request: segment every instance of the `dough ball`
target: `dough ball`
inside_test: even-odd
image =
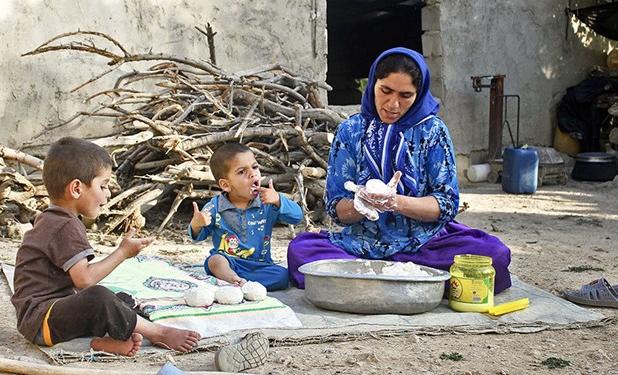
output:
[[[267,295],[267,290],[262,284],[258,282],[248,281],[243,285],[242,290],[245,299],[251,301],[260,301],[265,299]]]
[[[389,189],[387,185],[381,180],[377,179],[371,179],[367,181],[365,186],[368,193],[375,194],[387,194],[389,193]]]
[[[199,286],[199,287],[188,289],[184,294],[184,298],[187,305],[195,307],[202,307],[211,305],[214,301],[215,295],[214,287],[208,286]]]
[[[215,298],[218,303],[223,304],[238,304],[242,302],[243,298],[243,293],[241,288],[232,286],[223,286],[216,289]]]
[[[354,183],[351,181],[346,181],[344,184],[344,188],[349,191],[354,192],[355,192],[358,190],[358,186]]]

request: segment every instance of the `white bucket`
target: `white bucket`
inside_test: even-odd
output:
[[[490,164],[475,164],[477,165],[472,165],[468,168],[466,172],[466,176],[470,182],[482,182],[487,181],[488,176],[491,170]]]

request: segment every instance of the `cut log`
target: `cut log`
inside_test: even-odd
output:
[[[158,185],[140,196],[129,204],[125,209],[123,214],[117,216],[105,224],[104,234],[109,234],[113,230],[137,210],[141,210],[142,205],[145,205],[159,198],[164,190],[163,185]]]
[[[2,145],[0,145],[0,157],[6,160],[15,160],[19,162],[30,166],[39,170],[43,170],[43,161],[33,156],[27,154],[21,151],[15,150]]]
[[[102,206],[100,210],[100,214],[105,214],[115,205],[126,198],[131,196],[140,194],[142,192],[151,188],[155,184],[149,183],[138,185],[124,191],[116,196],[110,200],[103,206]]]
[[[90,140],[94,143],[100,146],[105,148],[109,148],[127,146],[131,146],[143,143],[154,137],[154,134],[150,131],[143,131],[134,135],[122,136],[114,136],[96,139]]]
[[[301,167],[300,170],[304,177],[312,179],[318,179],[322,178],[326,176],[326,172],[323,168],[315,167]]]
[[[308,118],[313,120],[326,121],[331,123],[338,124],[344,120],[341,116],[332,110],[326,109],[315,108],[313,109],[303,109],[301,113],[303,118]],[[263,103],[265,110],[272,112],[279,113],[292,117],[295,115],[295,109],[281,105],[264,98]],[[243,90],[236,90],[234,100],[243,103],[251,104],[261,98],[257,95],[253,94]]]

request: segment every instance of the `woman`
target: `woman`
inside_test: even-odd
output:
[[[342,232],[302,233],[290,242],[288,250],[288,265],[291,279],[296,286],[304,289],[304,276],[297,270],[301,265],[320,259],[380,259],[415,263],[445,270],[450,268],[455,255],[464,253],[491,256],[496,270],[495,294],[511,286],[509,270],[510,250],[497,238],[453,221],[458,209],[459,197],[454,151],[447,127],[437,115],[439,105],[429,91],[430,81],[429,71],[421,54],[405,48],[393,48],[382,53],[371,66],[368,83],[363,96],[361,112],[340,123],[331,148],[326,185],[326,205],[329,215],[344,228]],[[343,187],[347,180],[363,186],[369,179],[379,179],[389,183],[391,191],[381,194],[369,194],[363,187],[356,194]],[[366,218],[366,208],[380,212],[375,222]]]

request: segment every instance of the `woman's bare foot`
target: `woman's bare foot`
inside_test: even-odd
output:
[[[201,337],[198,332],[192,331],[160,326],[162,328],[152,337],[148,337],[151,342],[155,345],[180,352],[187,352],[192,350],[197,344]]]
[[[130,338],[124,341],[114,339],[108,336],[100,338],[93,339],[90,344],[91,348],[97,351],[103,351],[109,353],[117,354],[130,357],[135,355],[141,347],[143,339],[142,335],[138,333],[133,333]]]

